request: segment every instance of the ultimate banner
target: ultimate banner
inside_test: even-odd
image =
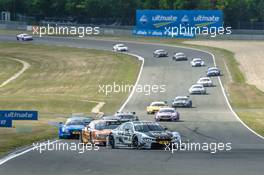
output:
[[[150,36],[173,37],[186,38],[191,38],[198,34],[204,34],[207,30],[209,35],[209,30],[212,29],[223,28],[223,14],[221,10],[136,10],[136,26],[133,30],[133,34],[137,35]]]

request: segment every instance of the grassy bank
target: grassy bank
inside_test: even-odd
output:
[[[102,101],[106,103],[102,110],[107,113],[111,113],[117,110],[126,98],[129,93],[118,93],[107,95],[103,93],[99,93],[99,85],[108,84],[115,82],[120,84],[122,83],[133,84],[137,77],[140,66],[140,62],[136,59],[130,56],[110,52],[86,49],[40,45],[36,45],[25,43],[0,42],[0,66],[1,70],[0,79],[0,83],[11,76],[22,68],[22,64],[11,59],[14,58],[19,59],[29,63],[32,66],[27,70],[18,78],[0,89],[0,109],[33,110],[39,110],[39,121],[18,121],[14,122],[14,128],[0,128],[0,154],[19,146],[30,144],[35,141],[49,138],[53,138],[57,136],[57,128],[49,125],[49,123],[63,121],[72,113],[83,113],[91,115],[91,110],[97,103],[92,101]]]

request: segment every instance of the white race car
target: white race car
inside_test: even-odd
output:
[[[217,67],[209,67],[206,74],[208,77],[211,76],[220,76],[221,74],[221,72],[219,68]]]
[[[139,149],[140,148],[156,148],[160,147],[161,148],[167,146],[171,144],[179,144],[181,141],[181,137],[179,133],[174,131],[170,131],[165,128],[158,123],[157,122],[147,121],[134,121],[132,122],[127,122],[122,124],[118,127],[116,129],[112,130],[108,138],[109,142],[108,144],[113,148],[126,147],[130,147]]]
[[[204,77],[200,78],[197,82],[197,84],[200,84],[204,86],[205,87],[212,87],[213,85],[213,84],[212,80],[208,77]]]
[[[120,51],[120,52],[124,51],[128,51],[128,47],[123,44],[117,44],[113,46],[113,50],[116,51]]]
[[[191,86],[189,90],[189,93],[192,94],[206,94],[206,90],[203,85],[199,84],[195,84]]]
[[[32,36],[25,33],[21,34],[18,34],[16,37],[18,41],[20,40],[24,41],[28,41],[33,40],[33,37]]]
[[[190,63],[192,67],[198,67],[205,66],[205,62],[200,58],[193,58],[191,62]]]
[[[153,52],[153,56],[158,58],[161,57],[168,57],[168,52],[162,49],[158,49]]]
[[[177,52],[179,53],[175,53],[172,58],[172,60],[177,61],[184,61],[188,60],[187,56],[183,53],[181,52]]]

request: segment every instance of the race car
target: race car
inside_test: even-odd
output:
[[[198,67],[205,66],[205,62],[200,58],[193,58],[191,62],[190,63],[192,67]]]
[[[190,96],[176,96],[178,97],[174,97],[176,98],[172,100],[172,107],[176,108],[177,107],[187,107],[191,108],[192,106],[192,100],[188,97]]]
[[[177,52],[179,53],[175,53],[172,58],[172,60],[177,61],[184,61],[188,60],[187,56],[183,53],[181,52]]]
[[[68,119],[67,120],[65,123],[66,124],[60,123],[59,128],[59,137],[60,139],[64,139],[79,138],[79,136],[81,132],[81,130],[93,120],[91,117],[72,117]]]
[[[206,94],[206,90],[203,85],[199,84],[196,84],[192,85],[189,89],[189,93],[192,94]]]
[[[220,76],[221,75],[221,71],[217,68],[219,67],[209,67],[206,74],[208,77],[211,76]]]
[[[32,36],[25,33],[21,33],[23,34],[18,34],[16,37],[17,40],[20,41],[18,40],[25,41],[29,41],[33,40],[33,37]]]
[[[167,129],[156,122],[146,121],[135,121],[131,122],[128,122],[124,123],[115,129],[111,131],[110,135],[109,136],[109,142],[108,144],[113,148],[125,147],[129,147],[138,149],[143,148],[149,149],[154,148],[163,148],[167,145],[172,144],[177,144],[181,142],[181,137],[179,133],[177,132],[168,131]]]
[[[117,44],[113,46],[113,50],[116,51],[121,51],[119,52],[128,51],[128,47],[123,44]]]
[[[158,49],[153,52],[153,56],[158,58],[161,57],[168,57],[168,52],[164,50],[160,49]]]
[[[155,120],[156,122],[164,120],[162,121],[179,121],[180,117],[180,115],[178,111],[177,111],[173,108],[162,108],[156,113],[155,118]]]
[[[147,106],[146,112],[147,110],[147,114],[154,114],[160,110],[160,109],[164,107],[168,107],[167,103],[163,101],[154,101],[156,102],[152,102],[149,106]]]
[[[118,127],[122,122],[118,120],[93,120],[89,125],[82,129],[80,137],[80,142],[85,144],[92,143],[90,144],[101,145],[106,145],[107,139],[112,129],[114,129]]]
[[[200,84],[204,86],[205,87],[212,87],[213,85],[213,84],[212,80],[208,77],[201,77],[197,82],[197,84]]]
[[[129,121],[138,121],[139,119],[135,112],[116,112],[118,113],[114,114],[114,118],[115,116],[118,120],[126,122]]]

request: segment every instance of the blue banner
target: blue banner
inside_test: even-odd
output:
[[[150,36],[180,37],[181,38],[190,37],[194,37],[197,33],[199,28],[223,27],[223,14],[221,10],[136,10],[136,26],[133,31],[133,34],[137,35]]]
[[[8,119],[0,119],[0,127],[12,127],[12,120]]]
[[[0,117],[1,121],[3,118],[3,120],[7,119],[12,120],[38,120],[38,112],[36,111],[23,111],[13,110],[15,111],[7,110],[1,110],[0,113]]]

